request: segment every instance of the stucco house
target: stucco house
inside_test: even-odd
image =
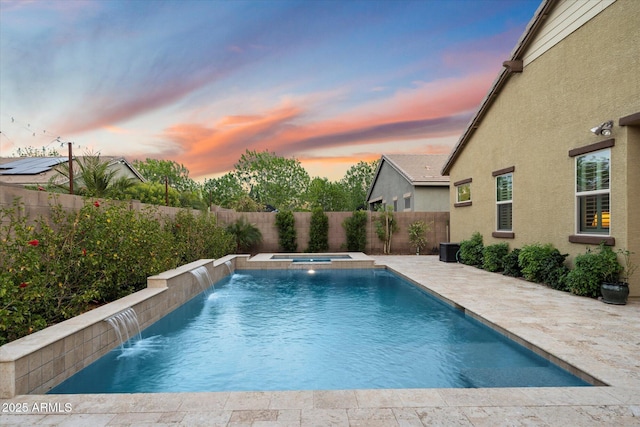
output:
[[[476,231],[482,233],[486,245],[506,241],[512,249],[536,242],[551,243],[563,253],[570,253],[569,262],[576,255],[603,242],[616,250],[621,248],[636,252],[631,258],[640,264],[640,2],[636,0],[544,0],[474,116],[446,161],[442,173],[451,178],[451,241],[467,240]],[[630,280],[630,296],[640,297],[640,273]]]
[[[8,158],[0,158],[0,183],[12,184],[21,186],[36,185],[45,185],[49,183],[50,179],[58,174],[55,169],[60,164],[68,163],[69,157],[10,157]],[[100,161],[108,161],[109,165],[109,170],[116,170],[116,178],[124,177],[141,182],[145,182],[144,178],[124,157],[106,156],[100,156]],[[82,159],[82,157],[73,157],[73,159]],[[74,171],[77,175],[77,167],[74,167]]]
[[[397,212],[449,212],[449,177],[443,176],[440,172],[448,155],[386,154],[382,155],[367,195],[369,210],[375,210],[380,206],[393,206],[393,210]]]

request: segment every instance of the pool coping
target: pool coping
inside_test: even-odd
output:
[[[58,417],[92,418],[92,425],[102,425],[129,420],[168,421],[188,425],[199,419],[218,420],[210,425],[233,425],[237,422],[272,425],[420,425],[446,417],[449,421],[458,417],[468,425],[494,425],[497,419],[526,419],[531,424],[593,425],[604,424],[632,425],[640,422],[640,368],[637,355],[640,326],[636,320],[640,317],[640,302],[632,301],[625,306],[610,306],[595,300],[577,297],[535,284],[456,264],[439,263],[434,257],[416,256],[373,256],[377,267],[385,266],[453,303],[530,342],[608,384],[604,387],[555,388],[367,390],[306,391],[294,392],[253,392],[171,393],[128,395],[21,395],[1,402],[26,403],[27,407],[45,401],[49,403],[69,403],[73,409],[68,414],[53,410],[35,413],[0,415],[0,424],[20,423],[43,424],[52,422]],[[496,298],[505,288],[514,289],[518,295],[506,295]],[[618,336],[604,336],[609,329],[618,330]]]

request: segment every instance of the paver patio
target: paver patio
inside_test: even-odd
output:
[[[47,425],[70,426],[178,425],[195,426],[463,426],[640,426],[640,301],[632,301],[624,306],[615,306],[549,289],[543,286],[458,264],[441,263],[435,256],[375,256],[376,264],[385,265],[429,289],[474,316],[480,316],[504,331],[538,347],[564,362],[608,385],[600,387],[552,388],[434,389],[191,393],[63,395],[26,395],[0,401],[0,426]],[[26,413],[15,413],[19,409],[26,409]],[[427,359],[415,363],[430,363]]]

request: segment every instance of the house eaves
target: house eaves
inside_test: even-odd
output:
[[[120,157],[118,158],[114,158],[109,161],[109,166],[116,165],[114,164],[120,163],[127,167],[139,180],[143,183],[147,181],[136,168],[134,168],[124,157]]]
[[[449,187],[449,178],[439,174],[445,155],[404,155],[400,154],[392,155],[385,155],[383,154],[374,175],[374,177],[367,193],[367,200],[370,200],[371,194],[379,177],[380,171],[384,163],[388,164],[392,168],[404,179],[410,184],[415,187]]]
[[[441,171],[442,175],[448,176],[451,168],[477,128],[479,127],[484,117],[502,89],[506,84],[512,74],[522,72],[522,58],[527,49],[535,37],[538,31],[544,23],[550,12],[559,0],[544,0],[539,7],[512,52],[509,60],[503,63],[504,67],[494,82],[488,93],[482,101],[476,113],[470,122],[450,154]]]

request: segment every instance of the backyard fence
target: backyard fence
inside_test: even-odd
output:
[[[418,220],[424,221],[429,227],[426,234],[427,246],[420,252],[424,254],[436,253],[439,242],[449,242],[449,212],[395,212],[394,216],[398,225],[398,230],[392,235],[391,248],[393,254],[415,254],[415,249],[410,246],[408,229],[409,225]],[[85,204],[85,198],[78,196],[30,190],[15,186],[0,184],[0,208],[11,207],[17,199],[24,208],[22,214],[32,221],[41,216],[45,218],[49,216],[53,205],[60,205],[64,210],[71,211],[79,210]],[[278,231],[275,223],[276,213],[270,212],[238,212],[222,209],[214,209],[210,214],[216,216],[219,224],[225,226],[243,217],[261,231],[263,240],[261,244],[253,248],[253,252],[279,252]],[[352,212],[325,212],[329,220],[328,242],[330,252],[346,252],[346,232],[342,225],[345,219],[351,216]],[[311,212],[294,212],[298,252],[304,252],[308,247]],[[132,210],[147,211],[152,215],[173,217],[184,208],[149,205],[134,201],[125,202],[117,201],[105,201],[102,203],[126,203]],[[379,214],[375,212],[367,212],[367,241],[365,253],[378,254],[383,253],[383,243],[376,235],[375,220]]]

